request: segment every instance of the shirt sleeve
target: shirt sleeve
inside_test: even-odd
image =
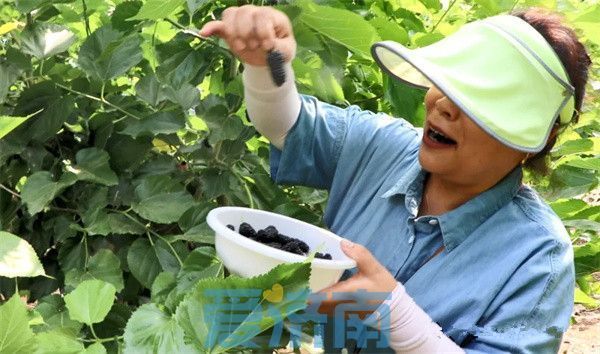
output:
[[[462,346],[467,353],[557,353],[563,334],[568,327],[573,307],[574,287],[574,271],[572,245],[563,241],[555,241],[553,246],[534,255],[520,266],[515,275],[503,288],[494,301],[502,305],[495,306],[492,314],[488,316],[475,327],[467,331],[472,340]]]
[[[276,183],[285,184],[296,184],[319,188],[328,189],[331,185],[332,180],[351,119],[360,110],[355,105],[344,109],[319,101],[314,97],[301,95],[301,107],[299,116],[295,124],[288,133],[282,150],[277,149],[274,145],[271,145],[270,167],[272,177]]]
[[[301,95],[301,106],[299,116],[287,135],[282,150],[272,145],[270,159],[271,175],[275,183],[301,185],[330,190],[335,176],[340,184],[352,184],[358,176],[357,170],[363,168],[358,161],[370,161],[375,158],[382,163],[390,164],[397,163],[418,146],[418,132],[410,123],[403,119],[391,117],[385,114],[371,112],[354,105],[346,108],[342,108],[323,102],[311,96]],[[383,177],[388,169],[380,165],[381,171],[370,170],[370,174]]]

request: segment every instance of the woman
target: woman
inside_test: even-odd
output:
[[[425,97],[426,119],[422,132],[404,121],[350,107],[342,109],[297,93],[290,62],[294,57],[296,46],[288,18],[272,8],[247,6],[226,9],[221,20],[207,23],[199,34],[222,37],[245,65],[244,81],[248,113],[256,128],[272,142],[271,173],[276,182],[327,188],[331,193],[324,220],[330,229],[354,242],[343,242],[343,250],[359,264],[356,274],[326,290],[327,294],[365,289],[371,292],[393,292],[372,322],[379,319],[381,329],[390,331],[389,347],[398,352],[424,353],[437,352],[557,352],[563,332],[567,329],[573,302],[574,271],[571,242],[560,220],[532,189],[521,184],[523,165],[543,157],[553,145],[559,128],[569,123],[581,107],[590,59],[574,34],[554,16],[535,10],[473,22],[435,45],[412,51],[392,42],[375,43],[372,55],[387,73],[410,84],[429,88]],[[272,84],[265,60],[266,51],[276,48],[285,56],[287,80],[280,88]]]

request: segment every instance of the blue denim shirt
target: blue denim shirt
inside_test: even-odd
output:
[[[326,225],[335,233],[367,247],[373,254],[405,287],[414,300],[441,326],[444,333],[470,353],[508,352],[513,353],[557,353],[563,331],[568,327],[573,305],[574,287],[574,264],[570,239],[560,220],[546,203],[530,188],[521,184],[522,172],[519,166],[497,184],[459,207],[442,215],[417,217],[426,173],[417,161],[422,132],[404,120],[361,110],[355,106],[344,109],[321,102],[311,96],[302,96],[302,108],[298,119],[286,138],[283,151],[271,146],[271,174],[276,183],[305,185],[329,190],[329,199],[324,218]],[[446,250],[426,262],[442,244]]]

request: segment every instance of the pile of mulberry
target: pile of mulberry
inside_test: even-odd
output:
[[[277,249],[300,255],[306,256],[310,251],[309,247],[306,243],[299,239],[282,234],[273,226],[269,226],[264,229],[255,230],[250,224],[244,222],[239,225],[238,233],[245,237]],[[331,254],[316,252],[315,257],[316,258],[331,260],[332,258]],[[235,227],[232,225],[227,225],[228,228],[235,231]]]

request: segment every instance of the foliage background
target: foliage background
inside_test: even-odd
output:
[[[577,279],[576,301],[590,307],[599,307],[600,285],[593,273],[600,271],[600,205],[590,205],[582,197],[598,186],[600,167],[600,4],[593,0],[419,0],[309,1],[157,0],[131,1],[107,0],[21,0],[0,2],[0,228],[0,292],[6,301],[0,308],[0,352],[149,352],[196,352],[203,348],[185,342],[205,343],[206,332],[186,319],[202,306],[201,290],[216,286],[234,286],[242,281],[229,276],[212,249],[213,237],[205,222],[206,212],[217,205],[239,205],[276,211],[320,225],[327,192],[301,187],[277,187],[268,176],[268,143],[256,133],[245,118],[239,64],[220,43],[199,40],[179,32],[174,23],[199,28],[228,6],[245,4],[276,5],[291,17],[299,47],[294,66],[300,91],[343,106],[354,104],[369,110],[386,112],[421,125],[424,116],[423,93],[386,79],[370,58],[369,47],[374,41],[391,39],[412,47],[424,46],[450,34],[466,22],[527,6],[542,6],[562,13],[587,45],[594,63],[585,106],[579,122],[565,129],[552,153],[552,172],[548,177],[526,176],[568,226],[575,248]],[[255,282],[264,289],[279,281],[289,290],[301,288],[307,284],[284,279],[306,279],[306,266],[293,266],[277,270]],[[28,301],[30,311],[13,294],[17,292]],[[230,350],[237,344],[210,349],[215,352]],[[273,323],[262,323],[260,329],[268,329]]]

